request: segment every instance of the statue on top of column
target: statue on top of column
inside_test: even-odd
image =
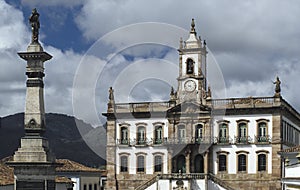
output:
[[[38,38],[40,25],[39,18],[39,14],[36,9],[35,7],[32,11],[32,13],[30,17],[29,16],[29,21],[31,25],[32,33],[32,39],[31,43],[34,44],[34,43],[38,43]]]

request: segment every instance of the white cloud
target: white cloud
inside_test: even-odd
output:
[[[50,6],[59,6],[72,7],[80,5],[85,1],[83,0],[53,0],[47,1],[31,0],[21,0],[21,2],[22,4],[30,7],[45,6],[45,7]]]
[[[26,78],[25,74],[26,70],[26,61],[21,59],[17,54],[17,52],[25,52],[30,41],[31,36],[27,22],[24,19],[21,11],[16,9],[2,1],[0,1],[0,10],[2,14],[0,24],[0,54],[1,58],[0,63],[2,69],[0,71],[0,97],[1,101],[0,106],[0,115],[2,116],[24,111],[26,90]],[[58,112],[72,114],[72,100],[71,96],[74,74],[82,56],[70,50],[64,52],[54,47],[48,46],[43,44],[45,51],[53,55],[53,59],[45,63],[45,70],[46,76],[44,80],[45,82],[45,106],[47,112]]]
[[[52,6],[63,6],[71,9],[75,6],[82,5],[82,9],[78,12],[75,21],[86,39],[91,41],[99,39],[105,34],[128,24],[134,24],[138,22],[162,22],[176,25],[189,30],[191,18],[195,18],[198,35],[207,40],[208,46],[215,56],[224,76],[227,87],[227,95],[235,97],[252,96],[273,96],[273,86],[271,82],[278,74],[282,81],[282,94],[298,108],[300,107],[296,97],[300,94],[296,78],[300,76],[299,60],[300,38],[299,34],[300,28],[298,21],[300,10],[299,1],[262,0],[244,1],[223,0],[201,1],[193,0],[188,2],[168,0],[164,1],[147,1],[143,0],[137,1],[98,0],[52,1],[42,2],[31,0],[21,2],[27,6]],[[16,55],[16,51],[25,51],[30,39],[30,32],[21,12],[0,0],[0,10],[3,14],[0,23],[0,48],[1,64],[0,77],[1,81],[0,86],[1,92],[0,115],[13,113],[18,110],[23,111],[25,92],[25,63]],[[96,56],[94,61],[105,65],[104,59],[112,61],[104,66],[107,72],[101,74],[98,83],[104,82],[104,86],[97,84],[96,88],[87,92],[96,92],[95,109],[101,113],[106,109],[108,87],[116,80],[121,71],[133,62],[142,61],[143,55],[147,57],[155,57],[165,48],[135,48],[130,46],[126,49],[119,48],[127,44],[132,45],[136,42],[140,42],[144,39],[150,40],[154,38],[161,41],[172,38],[171,44],[176,48],[181,36],[185,39],[187,34],[183,33],[177,34],[168,33],[159,28],[144,28],[126,33],[126,26],[119,35],[106,38],[106,44],[91,54]],[[62,51],[54,47],[44,45],[45,49],[55,57],[45,64],[46,77],[45,82],[46,110],[53,112],[62,112],[72,114],[72,90],[73,80],[82,55],[71,50]],[[163,59],[178,63],[178,54],[173,51],[167,53]],[[161,98],[158,94],[161,89],[153,92],[153,96],[148,98],[157,100]],[[116,94],[120,99],[129,98],[119,93],[120,89],[115,89]],[[133,56],[133,60],[124,59],[124,53]],[[153,86],[145,82],[145,92]],[[117,50],[117,55],[111,54],[110,50]],[[132,99],[139,98],[141,94],[137,93]],[[139,92],[137,88],[131,92]],[[93,123],[97,122],[94,117]],[[86,118],[90,117],[86,114]]]

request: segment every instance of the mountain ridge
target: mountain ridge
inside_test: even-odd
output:
[[[101,126],[94,128],[90,125],[74,117],[63,114],[53,113],[45,113],[46,127],[46,131],[44,135],[49,141],[50,148],[57,158],[69,159],[91,167],[100,167],[106,164],[103,154],[101,154],[102,158],[100,157],[98,152],[105,152],[106,140],[105,129]],[[20,145],[20,138],[24,136],[24,113],[17,113],[15,114],[6,116],[0,118],[0,159],[13,155]],[[93,142],[92,146],[93,152],[86,142]],[[98,134],[96,135],[89,135],[91,134]]]

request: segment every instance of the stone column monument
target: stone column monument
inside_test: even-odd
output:
[[[44,88],[43,77],[45,76],[44,71],[44,62],[51,59],[51,55],[44,51],[38,40],[39,30],[40,25],[39,20],[39,14],[36,9],[33,9],[32,14],[29,19],[32,31],[32,40],[28,47],[26,52],[19,52],[18,55],[23,59],[27,61],[26,71],[27,79],[26,84],[27,88],[26,93],[26,102],[24,120],[25,136],[21,140],[21,145],[15,153],[13,157],[13,161],[7,163],[14,168],[15,182],[16,190],[27,190],[31,189],[40,190],[55,190],[55,167],[57,166],[55,163],[55,158],[51,153],[49,148],[48,141],[43,135],[46,129],[44,103]]]

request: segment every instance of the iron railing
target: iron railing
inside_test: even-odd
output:
[[[271,136],[267,135],[265,136],[256,136],[252,137],[248,136],[234,136],[234,138],[229,137],[231,136],[225,137],[210,137],[194,138],[196,137],[188,138],[189,137],[183,138],[167,138],[167,137],[155,139],[152,138],[148,139],[148,138],[137,140],[139,139],[134,138],[130,139],[131,138],[125,139],[117,139],[116,143],[118,144],[116,145],[133,146],[164,146],[178,144],[178,145],[183,144],[217,144],[221,145],[236,144],[257,144],[272,143],[272,139]]]

